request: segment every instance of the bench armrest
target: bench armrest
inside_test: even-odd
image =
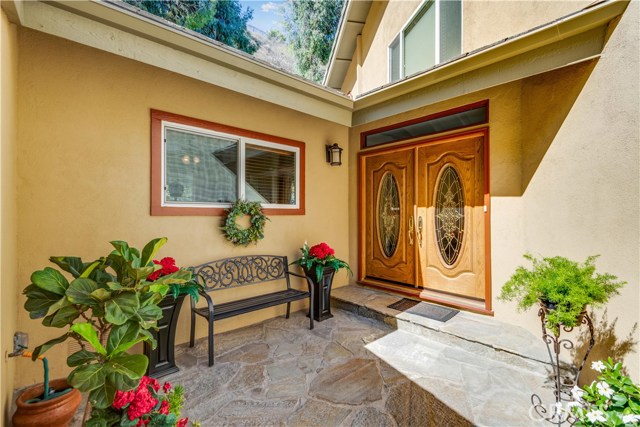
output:
[[[206,300],[210,318],[213,319],[214,310],[214,306],[213,301],[211,297],[207,292],[203,290],[199,290],[198,292],[200,296],[204,298]],[[193,297],[191,297],[191,309],[195,311],[196,303]]]
[[[304,275],[299,274],[291,272],[292,271],[286,271],[286,274],[295,276],[301,278],[306,279],[306,276]]]
[[[287,270],[285,273],[288,275],[292,275],[301,278],[306,279],[306,282],[308,287],[308,291],[310,295],[312,298],[314,294],[314,290],[312,282],[307,276],[298,274]]]

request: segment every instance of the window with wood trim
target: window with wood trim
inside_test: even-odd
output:
[[[168,113],[152,110],[152,174],[151,215],[222,215],[236,199],[260,202],[266,214],[285,214],[297,215],[304,214],[304,174],[305,144],[301,142]]]

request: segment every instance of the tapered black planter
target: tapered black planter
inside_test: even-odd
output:
[[[306,267],[303,267],[306,277],[313,289],[314,294],[313,299],[313,303],[314,321],[321,321],[334,317],[331,313],[330,300],[330,296],[332,283],[336,270],[333,268],[325,268],[323,274],[320,284],[318,283],[315,269],[308,270]]]
[[[167,296],[158,304],[163,312],[163,317],[158,322],[158,331],[150,330],[157,342],[157,346],[154,350],[148,342],[144,342],[144,353],[149,359],[149,363],[146,375],[156,378],[162,377],[180,370],[176,365],[174,352],[176,327],[180,309],[184,301],[185,296],[181,295],[176,299],[171,296]]]

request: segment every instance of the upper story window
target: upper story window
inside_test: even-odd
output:
[[[260,202],[267,214],[304,214],[304,185],[302,172],[304,168],[304,143],[222,125],[156,111],[152,111],[152,215],[211,215],[221,214],[237,199]]]
[[[389,81],[393,82],[410,75],[427,69],[435,65],[446,61],[460,54],[462,49],[462,13],[461,0],[427,0],[420,7],[389,47]]]

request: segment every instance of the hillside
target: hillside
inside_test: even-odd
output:
[[[295,65],[295,61],[286,42],[279,39],[270,37],[263,31],[248,24],[247,28],[250,35],[260,43],[260,48],[252,55],[255,57],[289,73],[297,74]]]

